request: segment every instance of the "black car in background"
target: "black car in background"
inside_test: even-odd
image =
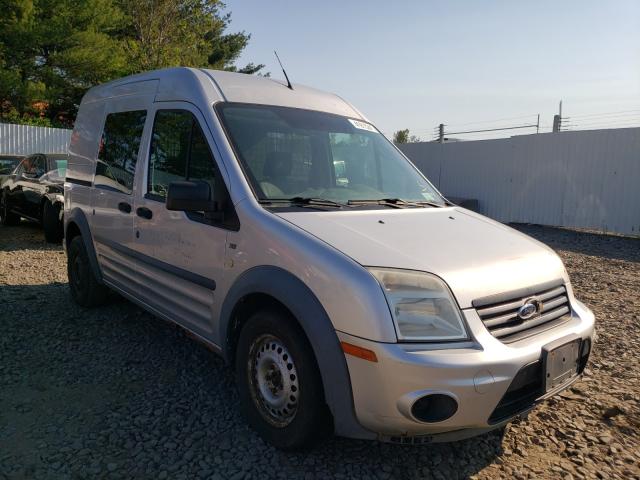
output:
[[[67,163],[67,154],[33,154],[23,159],[13,171],[3,179],[0,185],[0,222],[6,226],[17,225],[21,218],[40,223],[43,227],[46,240],[52,243],[60,243],[63,236],[62,216],[63,212],[63,187]]]

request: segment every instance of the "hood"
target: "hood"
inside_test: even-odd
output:
[[[57,170],[53,170],[44,174],[39,180],[40,183],[50,188],[51,191],[62,191],[64,186],[65,177],[59,175]]]
[[[335,211],[320,211],[282,212],[277,215],[324,241],[362,265],[416,270],[432,273],[442,278],[452,290],[461,308],[469,308],[474,299],[531,286],[566,277],[564,267],[558,256],[547,246],[511,228],[470,211],[457,207],[442,208]]]

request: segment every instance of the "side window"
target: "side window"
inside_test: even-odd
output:
[[[31,155],[23,160],[16,172],[17,174],[21,174],[33,178],[39,177],[45,173],[45,163],[44,158],[40,155]]]
[[[37,155],[34,160],[32,173],[37,177],[43,176],[46,171],[46,160],[44,156],[42,155]]]
[[[171,182],[185,179],[189,152],[190,139],[193,121],[190,112],[166,110],[157,112],[155,119],[151,143],[148,182],[148,193],[158,197],[165,198],[168,190],[168,186]]]
[[[140,143],[146,117],[146,111],[129,111],[108,114],[106,120],[100,143],[94,183],[96,186],[101,185],[113,188],[127,194],[132,193],[135,171]]]
[[[190,112],[181,110],[160,110],[156,115],[153,131],[150,154],[148,184],[148,193],[159,200],[165,200],[170,182],[182,180],[204,180],[210,183],[213,193],[216,174],[216,166],[205,137],[196,119]]]
[[[197,121],[194,119],[192,134],[190,161],[189,161],[187,173],[187,179],[192,180],[203,180],[209,182],[211,186],[211,191],[213,192],[215,183],[216,171],[215,161],[212,156],[206,139]]]
[[[22,160],[17,168],[16,167],[15,173],[16,175],[20,175],[24,174],[29,166],[31,159],[30,157],[27,157]]]

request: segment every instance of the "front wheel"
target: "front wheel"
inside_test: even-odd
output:
[[[56,203],[55,205],[48,201],[46,201],[44,205],[43,216],[42,220],[45,238],[48,243],[53,243],[57,244],[61,243],[63,236],[63,227],[61,217],[61,203]]]
[[[68,252],[67,265],[69,285],[73,300],[78,304],[84,307],[93,307],[102,304],[107,299],[108,289],[98,281],[90,264],[87,252],[83,240],[81,236],[75,236],[69,244]]]
[[[318,441],[328,433],[328,410],[325,404],[321,379],[312,349],[302,330],[290,316],[277,311],[269,310],[255,313],[247,322],[241,331],[236,354],[236,375],[242,410],[250,425],[266,441],[283,450],[294,450],[310,446]]]

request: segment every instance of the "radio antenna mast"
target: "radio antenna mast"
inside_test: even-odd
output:
[[[293,87],[283,66],[276,51],[274,49],[274,53],[279,63],[284,75],[287,82],[287,87],[292,90],[293,90]]]

